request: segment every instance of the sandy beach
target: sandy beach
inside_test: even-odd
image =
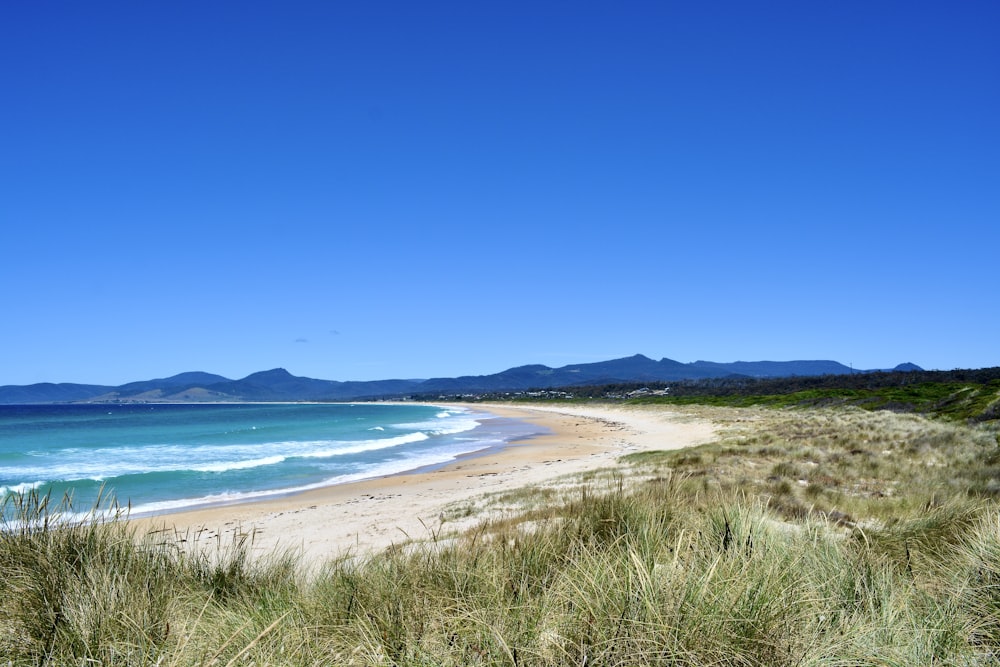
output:
[[[502,449],[467,457],[432,471],[403,474],[329,487],[259,502],[210,508],[135,520],[141,532],[164,531],[194,545],[232,544],[233,535],[251,535],[254,552],[265,553],[289,549],[301,554],[303,561],[312,565],[340,555],[365,553],[414,540],[430,538],[432,532],[447,533],[475,525],[489,514],[488,503],[476,503],[491,495],[524,487],[556,484],[568,476],[613,466],[620,456],[637,451],[688,447],[713,439],[713,424],[673,410],[653,407],[595,406],[522,406],[477,404],[474,408],[498,416],[520,419],[544,426],[552,433],[512,444]]]

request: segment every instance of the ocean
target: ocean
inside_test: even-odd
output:
[[[443,465],[463,455],[497,447],[544,432],[542,427],[465,408],[412,405],[359,403],[355,404],[252,404],[0,405],[0,498],[35,490],[57,501],[70,496],[74,513],[91,511],[103,493],[102,510],[113,498],[134,517],[205,506],[240,502]]]

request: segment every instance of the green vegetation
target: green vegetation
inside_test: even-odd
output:
[[[448,396],[450,401],[513,401],[531,403],[610,401],[621,401],[636,405],[700,405],[738,407],[763,406],[776,408],[850,406],[871,410],[885,410],[904,413],[910,412],[947,419],[980,422],[1000,419],[1000,367],[982,369],[943,371],[899,371],[817,376],[795,376],[772,378],[733,377],[679,381],[623,382],[512,392],[492,392]],[[426,397],[429,401],[444,397]]]
[[[139,536],[123,520],[62,522],[44,499],[30,494],[8,500],[0,543],[0,665],[959,665],[995,664],[1000,646],[1000,432],[994,423],[976,425],[858,409],[775,410],[698,407],[689,412],[719,423],[719,440],[691,449],[637,453],[624,458],[618,468],[542,490],[527,489],[494,499],[523,509],[463,534],[442,534],[367,557],[342,557],[307,575],[287,553],[251,560],[249,534],[223,549],[185,546],[157,535]],[[454,508],[456,516],[473,510],[468,505]]]
[[[757,387],[750,385],[743,391],[675,391],[672,395],[639,397],[628,401],[634,404],[703,405],[742,407],[755,406],[778,407],[854,406],[868,410],[887,410],[897,412],[910,412],[956,420],[985,421],[1000,419],[1000,380],[995,379],[987,383],[928,382],[867,387],[827,387],[803,389],[784,393],[746,393],[755,389],[775,387]]]

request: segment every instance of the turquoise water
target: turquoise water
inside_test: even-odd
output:
[[[172,511],[199,506],[239,502],[445,464],[456,457],[538,434],[540,427],[467,409],[416,405],[357,404],[269,404],[187,405],[143,404],[135,405],[86,405],[0,406],[0,497],[34,489],[57,500],[71,493],[74,511],[90,510],[102,492],[113,497],[134,516]]]

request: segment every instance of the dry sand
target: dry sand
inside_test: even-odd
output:
[[[461,530],[484,519],[483,496],[530,486],[554,485],[568,476],[613,466],[620,456],[637,451],[682,448],[712,440],[714,432],[713,424],[663,408],[611,406],[544,406],[532,407],[476,404],[475,410],[520,419],[547,427],[552,433],[483,454],[470,456],[433,471],[404,474],[340,485],[259,502],[218,507],[135,520],[142,532],[161,530],[202,546],[231,544],[234,533],[252,535],[253,550],[264,554],[287,548],[300,553],[305,563],[314,564],[345,554],[362,554],[414,539],[427,539],[432,532]],[[454,512],[457,506],[465,507],[464,512]]]

